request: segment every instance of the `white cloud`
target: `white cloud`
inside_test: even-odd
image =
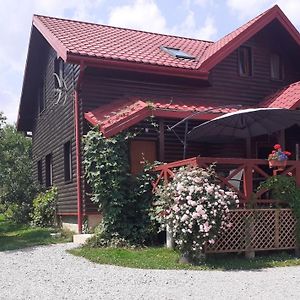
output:
[[[166,22],[154,0],[137,0],[131,4],[127,5],[117,6],[111,9],[109,16],[108,22],[110,25],[143,30],[155,32],[167,33]]]
[[[17,95],[10,90],[0,90],[0,101],[1,105],[0,107],[0,111],[3,111],[8,123],[12,124],[16,121],[16,117],[18,112],[19,100],[19,95]]]
[[[268,8],[272,6],[273,1],[267,0],[253,0],[249,1],[241,0],[227,0],[226,5],[231,9],[233,13],[237,14],[237,17],[242,20],[249,19],[247,18],[252,18],[259,14]]]
[[[283,11],[292,22],[295,25],[300,25],[300,13],[299,15],[300,7],[300,1],[298,0],[278,0],[280,1],[276,1],[276,2]]]
[[[190,5],[189,1],[185,1],[185,9],[187,12],[185,19],[179,24],[168,28],[166,19],[162,14],[154,0],[137,0],[129,5],[118,6],[111,9],[108,23],[111,25],[129,28],[139,29],[154,32],[178,35],[203,39],[209,39],[213,38],[217,31],[213,17],[206,17],[204,24],[198,25],[197,21],[196,21],[194,12],[190,9]]]
[[[172,28],[171,31],[172,33],[177,35],[191,37],[200,39],[205,40],[212,40],[215,36],[217,32],[217,29],[214,18],[211,16],[207,16],[204,21],[204,24],[198,25],[195,16],[194,12],[190,10],[187,15],[183,22],[179,25]]]
[[[212,6],[216,6],[219,4],[216,1],[212,0],[194,0],[194,2],[193,0],[194,4],[198,5],[203,8],[204,7]]]
[[[199,33],[198,34],[199,38],[206,40],[210,40],[214,37],[216,36],[217,32],[217,28],[215,24],[215,20],[213,17],[209,16],[205,18],[204,26],[199,29]]]

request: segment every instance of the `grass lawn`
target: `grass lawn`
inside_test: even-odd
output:
[[[103,248],[93,248],[84,247],[75,249],[67,251],[74,255],[84,257],[92,261],[101,264],[108,264],[134,268],[149,269],[179,269],[202,270],[210,270],[214,269],[219,270],[245,270],[266,268],[273,267],[291,266],[300,265],[300,259],[295,258],[293,255],[285,253],[269,255],[259,256],[252,260],[248,260],[243,257],[235,255],[219,255],[214,257],[210,257],[199,266],[195,266],[184,264],[180,264],[178,261],[180,257],[179,253],[173,250],[167,249],[162,247],[138,249]]]
[[[71,241],[71,236],[64,234],[59,238],[54,238],[50,236],[50,233],[55,231],[47,228],[36,228],[28,226],[22,225],[16,225],[9,221],[5,220],[3,216],[0,215],[0,251],[11,250],[32,246],[39,245],[44,245],[54,243],[66,242]]]

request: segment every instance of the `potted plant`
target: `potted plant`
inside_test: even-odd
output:
[[[283,151],[281,145],[279,144],[275,144],[273,148],[275,149],[270,153],[268,157],[269,165],[270,168],[277,168],[277,170],[282,171],[286,166],[287,161],[288,157],[292,154],[288,151]]]

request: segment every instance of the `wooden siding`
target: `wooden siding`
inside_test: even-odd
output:
[[[38,182],[38,170],[37,165],[39,160],[42,160],[42,166],[43,182],[45,182],[45,156],[51,152],[53,156],[53,185],[57,187],[59,196],[58,203],[58,213],[77,213],[76,180],[76,162],[74,126],[73,101],[74,93],[74,85],[78,75],[78,67],[70,64],[65,64],[64,68],[65,74],[65,78],[68,89],[67,103],[63,104],[63,99],[57,104],[55,104],[56,100],[54,93],[54,79],[53,75],[54,69],[54,62],[56,55],[53,49],[45,43],[42,62],[44,67],[40,74],[41,84],[40,88],[42,88],[46,106],[44,111],[39,114],[36,108],[33,130],[33,173],[35,181]],[[66,183],[64,177],[64,143],[71,141],[72,157],[72,180]]]

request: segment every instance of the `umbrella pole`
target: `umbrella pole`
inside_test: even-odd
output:
[[[188,120],[186,120],[185,123],[185,131],[184,136],[183,151],[183,159],[187,158],[186,157],[187,143],[188,124]]]
[[[251,139],[249,136],[246,140],[246,158],[251,158]]]

